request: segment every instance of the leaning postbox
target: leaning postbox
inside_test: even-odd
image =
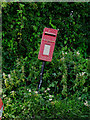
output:
[[[55,45],[56,38],[57,36],[58,30],[50,28],[44,28],[44,29],[41,42],[40,49],[38,57],[38,59],[45,61],[47,61],[51,62],[52,58]]]
[[[2,99],[0,97],[0,120],[1,120],[3,110],[4,110]]]

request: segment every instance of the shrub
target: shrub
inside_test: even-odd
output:
[[[53,59],[51,63],[50,62],[46,62],[44,71],[42,87],[43,87],[46,89],[47,87],[50,88],[50,93],[53,94],[61,94],[61,97],[66,97],[72,95],[76,92],[78,91],[80,94],[81,95],[83,93],[87,93],[88,91],[89,85],[88,78],[87,65],[87,61],[89,60],[84,59],[80,53],[74,50],[72,53],[70,50],[66,52],[64,51],[54,52]],[[13,70],[10,75],[12,77],[4,77],[4,81],[6,88],[11,90],[21,86],[24,85],[30,86],[31,89],[38,88],[40,74],[41,70],[41,66],[42,62],[36,58],[29,61],[28,58],[17,59],[16,69]],[[10,85],[11,87],[12,85],[12,89],[11,89]],[[28,67],[28,68],[26,67],[27,65]]]
[[[55,92],[53,93],[55,94],[60,93],[61,95],[65,97],[66,95],[66,97],[72,95],[77,91],[81,94],[85,92],[88,92],[88,78],[87,65],[87,61],[89,60],[84,59],[81,54],[77,51],[74,50],[72,53],[69,49],[69,51],[64,51],[66,50],[62,51],[63,50],[56,52],[54,52],[54,53],[52,62],[50,63],[47,62],[45,68],[45,72],[43,78],[43,82],[42,86],[46,87],[47,86],[51,89],[51,93]],[[49,66],[49,70],[48,68]]]
[[[3,61],[2,59],[3,64],[2,69],[3,67],[3,93],[5,108],[3,119],[48,119],[46,118],[53,119],[51,118],[60,119],[72,119],[70,120],[79,119],[85,120],[89,118],[88,111],[89,113],[88,106],[87,102],[88,98],[89,80],[88,82],[89,75],[87,69],[87,64],[88,60],[86,60],[88,48],[88,35],[89,25],[88,18],[89,8],[88,10],[89,4],[87,3],[29,3],[2,3],[2,9],[3,13],[2,16],[3,20],[2,24],[3,28],[2,32],[3,38],[2,43],[3,49],[2,53]],[[51,27],[55,29],[59,28],[55,49],[52,62],[46,62],[43,77],[43,82],[40,90],[40,94],[36,93],[38,87],[42,61],[37,59],[39,51],[40,45],[41,40],[40,40],[42,33],[44,27]],[[78,100],[79,97],[82,100]],[[29,91],[26,89],[31,89]],[[89,66],[88,69],[89,71]]]
[[[41,68],[41,63],[38,59],[30,64],[29,65],[29,73],[28,77],[26,77],[24,68],[25,64],[28,59],[18,59],[17,62],[16,69],[10,72],[12,73],[8,74],[3,73],[3,95],[4,99],[5,111],[3,115],[3,119],[47,119],[45,118],[52,119],[52,118],[59,119],[69,119],[73,120],[76,119],[80,119],[84,120],[89,117],[88,114],[88,109],[89,105],[85,107],[84,102],[88,101],[88,82],[86,81],[88,77],[86,69],[87,64],[87,60],[83,59],[79,52],[75,51],[73,52],[69,51],[66,53],[65,51],[61,52],[60,50],[59,54],[58,54],[54,52],[54,56],[52,62],[50,63],[46,62],[46,64],[43,79],[43,83],[40,90],[40,94],[38,94],[37,89],[39,80],[39,76]],[[49,68],[46,66],[49,66],[50,70],[46,70]]]
[[[56,43],[56,48],[58,52],[62,46],[70,49],[72,50],[75,49],[78,51],[78,49],[82,55],[86,58],[88,53],[86,52],[89,50],[88,46],[89,40],[88,35],[89,37],[89,18],[88,20],[89,14],[89,3],[63,3],[54,3],[52,2],[48,4],[47,2],[45,3],[34,3],[36,2],[30,3],[18,3],[12,2],[4,3],[3,1],[2,6],[2,42],[3,50],[2,54],[3,58],[3,72],[9,74],[11,69],[12,71],[15,67],[16,59],[21,57],[25,58],[27,56],[30,61],[33,57],[35,58],[37,54],[36,53],[37,49],[39,49],[41,40],[41,38],[44,27],[48,27],[56,29],[58,28],[59,30]]]
[[[19,119],[23,120],[24,119],[28,120],[29,119],[33,119],[37,120],[41,119],[45,120],[46,119],[51,119],[68,120],[66,119],[75,120],[87,120],[85,119],[89,120],[89,111],[88,107],[90,107],[83,104],[85,103],[77,98],[79,97],[73,97],[62,100],[58,99],[56,99],[54,95],[50,95],[48,89],[43,92],[40,94],[38,94],[38,92],[34,90],[32,90],[28,87],[20,87],[15,91],[11,91],[7,96],[4,92],[3,94],[4,100],[4,111],[3,116],[3,120],[6,119],[11,119],[17,120]]]

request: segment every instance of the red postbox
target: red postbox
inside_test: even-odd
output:
[[[2,99],[0,97],[0,120],[1,120],[3,110],[4,110]]]
[[[44,28],[44,29],[41,42],[40,49],[38,57],[38,59],[45,61],[50,61],[51,63],[52,58],[55,45],[56,38],[57,36],[58,30],[50,28]]]

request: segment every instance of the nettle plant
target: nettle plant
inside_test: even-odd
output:
[[[10,72],[10,74],[3,73],[3,91],[6,92],[4,91],[9,92],[15,90],[20,87],[23,86],[25,86],[26,82],[25,83],[26,77],[25,76],[24,65],[19,61],[21,60],[17,59],[16,68]]]
[[[88,79],[87,64],[88,60],[84,59],[80,53],[78,52],[80,51],[72,51],[68,50],[67,52],[63,50],[64,51],[60,50],[62,51],[54,52],[54,53],[52,62],[46,62],[43,77],[43,82],[41,87],[42,91],[42,93],[45,89],[49,88],[50,89],[49,93],[51,94],[58,95],[65,98],[66,97],[72,95],[77,92],[81,93],[80,94],[88,92],[88,83],[89,85]],[[3,84],[6,89],[4,90],[8,91],[12,91],[15,90],[19,87],[24,86],[28,86],[32,89],[37,89],[38,87],[40,75],[41,70],[41,66],[42,62],[39,60],[38,59],[32,60],[29,63],[27,59],[25,59],[19,60],[18,58],[17,62],[16,69],[14,69],[11,73],[7,75],[4,72],[3,75],[3,80],[4,84]],[[29,69],[26,69],[26,62],[28,65]],[[27,74],[27,70],[29,74],[28,76]]]
[[[44,75],[43,86],[47,86],[51,89],[51,93],[58,94],[59,94],[60,92],[61,96],[66,97],[70,95],[72,95],[77,91],[79,91],[79,93],[83,93],[88,91],[88,79],[87,64],[87,60],[83,58],[81,54],[80,55],[79,51],[75,51],[75,49],[73,52],[69,50],[67,52],[63,51],[61,51],[57,53],[54,52],[54,56],[52,61],[51,63],[47,63],[46,68]]]

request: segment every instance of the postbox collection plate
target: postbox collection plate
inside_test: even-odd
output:
[[[58,30],[50,28],[44,28],[43,32],[42,37],[40,48],[39,55],[38,54],[38,59],[45,61],[47,61],[51,62],[52,60],[53,53],[55,45],[56,38],[57,36]]]

